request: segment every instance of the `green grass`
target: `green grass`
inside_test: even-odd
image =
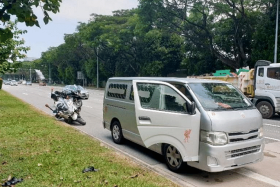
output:
[[[33,107],[23,102],[0,89],[0,176],[1,184],[5,182],[9,177],[23,178],[23,182],[17,184],[16,186],[40,187],[61,186],[107,186],[111,187],[116,186],[120,187],[125,186],[176,186],[174,183],[138,165],[128,158],[109,149],[104,146],[101,146],[99,142],[87,135],[83,134],[74,128],[62,122],[57,121],[51,117],[37,110]],[[82,170],[89,166],[93,166],[100,171],[92,172],[82,173]]]

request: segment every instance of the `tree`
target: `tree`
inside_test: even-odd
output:
[[[16,29],[16,22],[24,22],[28,26],[33,26],[35,25],[39,27],[39,23],[36,16],[33,11],[34,7],[39,7],[42,9],[44,16],[43,20],[46,25],[51,19],[48,13],[49,12],[57,13],[59,11],[59,7],[62,0],[29,0],[2,0],[0,3],[0,57],[1,55],[0,64],[0,72],[3,73],[11,70],[11,68],[16,68],[18,64],[12,64],[15,60],[21,58],[25,56],[20,52],[25,52],[30,49],[27,47],[22,47],[25,41],[18,41],[19,34],[25,33],[27,31],[21,31]],[[12,15],[16,16],[17,21],[13,23],[10,21]]]
[[[262,59],[264,60],[268,60],[272,62],[274,61],[274,51],[275,33],[276,15],[276,11],[277,1],[273,1],[270,3],[269,1],[266,5],[266,12],[257,18],[258,22],[256,32],[255,31],[253,35],[252,46],[252,60],[253,64],[251,66],[258,60]],[[279,62],[279,59],[280,55],[278,55],[280,50],[280,46],[278,44],[278,51],[277,58]]]
[[[56,47],[52,47],[47,51],[42,53],[42,57],[38,62],[42,66],[50,65],[52,73],[52,80],[61,80],[67,84],[77,83],[76,77],[77,71],[82,71],[89,83],[95,84],[97,80],[97,57],[99,60],[99,82],[106,81],[109,77],[116,76],[167,76],[168,74],[176,71],[183,59],[184,55],[183,50],[184,42],[183,38],[175,34],[170,34],[159,29],[150,27],[138,17],[138,9],[122,10],[113,12],[113,16],[108,16],[93,14],[88,23],[79,23],[76,33],[65,35],[64,40],[66,42]]]
[[[255,32],[258,18],[259,15],[264,13],[266,9],[265,3],[269,0],[208,0],[176,0],[172,1],[166,0],[156,0],[152,1],[146,0],[140,0],[140,15],[146,19],[152,27],[160,28],[179,35],[184,36],[186,45],[191,45],[198,51],[208,51],[220,61],[224,64],[232,68],[239,68],[248,64],[251,60],[252,47],[251,45],[253,33]]]
[[[98,47],[98,56],[100,60],[100,67],[103,71],[105,77],[118,76],[165,76],[170,73],[176,71],[180,64],[183,58],[183,52],[182,50],[183,42],[182,38],[176,35],[167,33],[159,29],[150,27],[139,17],[137,8],[132,10],[122,10],[114,12],[113,16],[105,16],[93,14],[92,21],[80,28],[80,32],[83,37],[85,45],[90,47],[95,53],[97,55],[96,50]]]
[[[36,16],[33,11],[34,7],[39,7],[43,10],[44,16],[43,20],[46,25],[50,20],[52,20],[49,15],[48,12],[57,13],[59,10],[60,4],[63,0],[31,0],[33,1],[25,0],[3,0],[1,1],[0,2],[0,19],[3,25],[5,25],[11,19],[11,15],[15,15],[19,22],[25,22],[26,26],[33,26],[35,25],[39,27],[39,23]],[[6,28],[0,27],[0,41],[3,42],[8,39],[14,38],[13,37],[13,33],[10,29]]]
[[[6,27],[10,30],[12,30],[14,34],[13,37],[8,39],[4,41],[6,42],[0,42],[0,74],[2,74],[8,71],[16,71],[20,64],[15,62],[25,57],[25,53],[31,48],[23,46],[24,44],[24,40],[19,37],[21,34],[26,33],[26,31],[18,30],[16,26],[16,22],[11,22],[11,21],[7,23]]]

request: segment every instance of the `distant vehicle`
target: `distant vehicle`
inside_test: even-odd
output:
[[[46,86],[46,82],[39,82],[39,86]]]
[[[21,84],[22,84],[23,80],[20,80],[16,83]]]
[[[16,80],[12,80],[10,83],[11,86],[18,86],[17,81]]]
[[[88,99],[89,98],[89,94],[87,90],[81,86],[79,85],[67,85],[63,88],[63,92],[67,92],[66,93],[70,91],[77,92],[79,92],[81,97],[84,99]]]
[[[32,86],[32,84],[29,80],[28,82],[27,80],[26,85],[28,85]]]
[[[26,81],[24,79],[21,84],[26,85]]]
[[[10,81],[6,80],[4,82],[5,85],[10,85]]]

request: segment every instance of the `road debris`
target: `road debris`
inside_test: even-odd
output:
[[[21,178],[18,179],[14,177],[12,177],[12,178],[3,184],[1,185],[4,186],[11,186],[23,181],[23,179]]]
[[[88,166],[90,167],[86,168],[82,171],[83,173],[88,172],[93,172],[91,171],[96,172],[99,170],[97,169],[96,169],[92,166]]]

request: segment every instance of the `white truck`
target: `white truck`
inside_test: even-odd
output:
[[[248,72],[241,72],[238,77],[222,76],[199,76],[191,77],[196,78],[210,79],[217,80],[222,80],[231,83],[242,91],[245,95],[251,99],[262,115],[263,118],[270,118],[276,113],[280,113],[280,64],[276,63],[271,63],[270,61],[262,60],[258,60],[255,65],[255,67]]]

